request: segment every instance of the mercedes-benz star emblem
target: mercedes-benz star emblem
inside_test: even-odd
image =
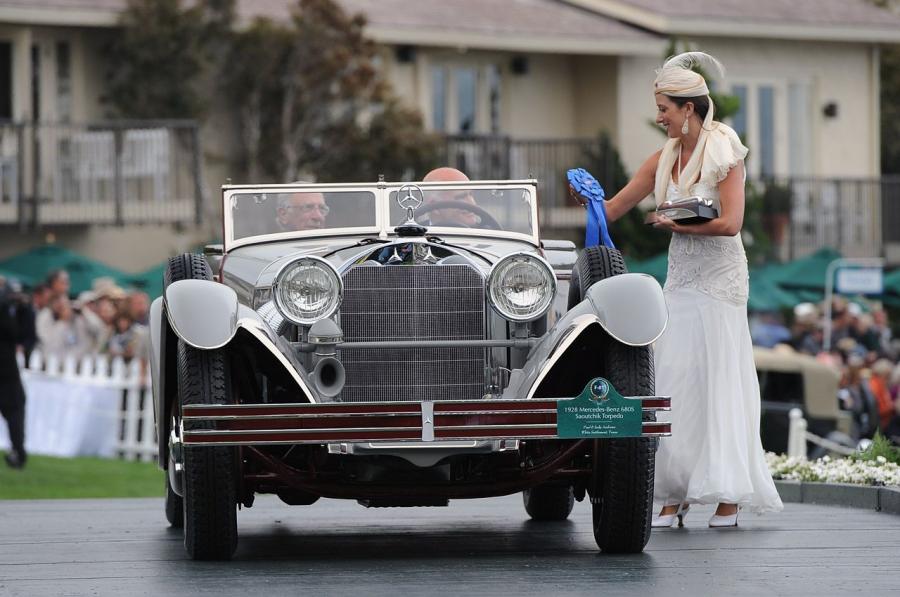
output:
[[[396,198],[398,204],[407,211],[407,222],[414,222],[414,213],[424,202],[424,194],[420,187],[412,184],[408,184],[403,186],[398,190]]]

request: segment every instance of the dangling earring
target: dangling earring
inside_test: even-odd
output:
[[[688,117],[686,117],[681,128],[681,131],[682,135],[687,135],[689,131],[689,122]]]

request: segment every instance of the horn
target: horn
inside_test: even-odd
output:
[[[332,356],[327,356],[319,358],[312,372],[311,378],[316,389],[323,397],[331,398],[338,395],[343,389],[346,379],[345,369],[342,363],[336,358]]]

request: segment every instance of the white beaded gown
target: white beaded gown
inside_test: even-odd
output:
[[[659,418],[672,422],[672,436],[661,439],[655,465],[655,501],[658,506],[686,503],[704,504],[735,503],[754,512],[777,511],[783,507],[767,466],[760,438],[760,397],[746,311],[749,289],[748,266],[740,234],[732,237],[691,235],[674,233],[669,246],[667,278],[664,289],[669,315],[668,327],[654,346],[657,395],[672,396],[672,411]],[[718,205],[718,187],[701,180],[691,188],[691,194],[711,199]],[[678,198],[677,185],[669,183],[666,199]]]

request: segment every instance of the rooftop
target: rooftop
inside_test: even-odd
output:
[[[336,0],[347,12],[364,14],[369,25],[368,32],[376,41],[395,44],[501,49],[525,51],[607,53],[611,54],[640,53],[644,49],[655,56],[663,48],[661,36],[559,0]],[[239,16],[244,19],[263,16],[278,20],[287,18],[292,0],[239,0]]]
[[[650,0],[337,0],[347,11],[363,13],[369,22],[369,36],[381,43],[541,52],[658,55],[667,35],[723,36],[878,43],[900,43],[900,13],[875,6],[870,0]],[[112,27],[128,0],[0,0],[0,22],[12,23]],[[287,18],[296,0],[237,0],[239,17],[247,21],[259,15],[278,21]]]
[[[833,41],[900,43],[900,13],[876,6],[869,0],[684,0],[676,2],[669,0],[566,0],[571,4],[662,34],[730,36]]]

